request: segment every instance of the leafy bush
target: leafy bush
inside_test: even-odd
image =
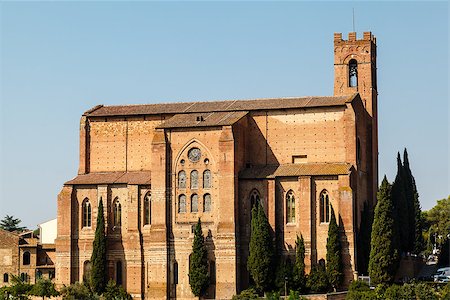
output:
[[[384,299],[387,300],[397,300],[402,299],[402,287],[394,284],[394,285],[389,286],[385,291],[384,294]]]
[[[449,283],[441,290],[440,295],[440,299],[445,300],[450,300],[450,283]]]
[[[68,286],[64,286],[61,291],[62,297],[63,300],[89,300],[96,299],[100,298],[98,296],[93,294],[87,285],[82,283],[77,282]]]
[[[280,300],[280,293],[278,292],[268,292],[270,293],[266,293],[266,299],[269,300]]]
[[[313,266],[309,275],[307,278],[307,287],[311,292],[316,293],[322,293],[327,292],[330,290],[330,286],[326,272],[324,267],[320,265],[315,265],[317,266]]]
[[[288,300],[299,300],[300,298],[299,292],[297,291],[290,290],[290,291],[289,295]]]
[[[375,292],[376,291],[371,290],[369,286],[366,282],[359,280],[352,282],[349,287],[349,292],[347,293],[346,300],[376,300],[377,298]]]
[[[364,281],[360,280],[355,280],[357,281],[352,281],[350,285],[348,290],[351,291],[370,291],[370,288],[368,284]]]
[[[424,283],[419,283],[415,285],[415,295],[417,300],[437,300],[438,298],[436,293],[432,287]]]
[[[250,288],[245,290],[244,290],[238,295],[234,295],[232,298],[232,300],[243,300],[258,299],[258,295],[255,290],[256,289]]]
[[[103,300],[130,300],[132,299],[131,295],[127,293],[123,287],[116,284],[115,280],[110,279],[107,284],[105,291],[102,295]]]
[[[42,297],[42,299],[45,299],[45,297],[54,297],[59,296],[59,292],[55,289],[55,284],[49,279],[39,279],[29,292],[29,294],[35,296]]]

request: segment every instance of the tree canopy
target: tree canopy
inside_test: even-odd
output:
[[[90,275],[90,282],[92,290],[97,293],[100,294],[104,292],[107,282],[106,258],[107,246],[107,242],[105,232],[105,225],[103,207],[102,199],[100,199],[99,203],[96,226],[95,237],[93,245],[93,250],[91,258],[92,267]]]
[[[12,216],[6,215],[0,222],[0,228],[5,230],[8,231],[13,232],[17,231],[20,232],[25,230],[26,228],[27,227],[18,226],[21,222],[21,220]]]
[[[341,284],[343,279],[343,267],[341,255],[341,246],[339,234],[339,229],[337,224],[335,215],[333,207],[331,207],[331,217],[329,225],[327,242],[326,246],[327,250],[326,257],[326,270],[329,281],[335,291]]]

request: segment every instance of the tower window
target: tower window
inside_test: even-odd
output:
[[[186,172],[183,170],[178,173],[178,187],[181,188],[186,188]]]
[[[354,87],[358,86],[358,81],[357,62],[355,59],[351,59],[349,63],[349,85],[350,87]]]

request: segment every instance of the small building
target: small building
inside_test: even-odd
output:
[[[11,283],[11,275],[19,276],[23,280],[30,283],[35,283],[38,278],[46,278],[53,279],[55,276],[55,268],[54,264],[55,258],[55,242],[57,226],[57,218],[38,225],[39,229],[39,235],[37,236],[31,231],[27,231],[19,233],[15,232],[11,232],[0,229],[0,268],[2,275],[0,282],[0,287]]]

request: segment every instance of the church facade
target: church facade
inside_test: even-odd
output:
[[[89,272],[98,203],[103,200],[108,246],[108,275],[137,299],[194,299],[189,284],[188,271],[193,239],[193,227],[200,217],[206,239],[211,284],[206,298],[227,299],[248,286],[249,276],[246,266],[249,250],[251,207],[257,202],[261,203],[268,218],[279,255],[294,258],[296,236],[302,234],[305,240],[307,269],[325,259],[328,228],[332,207],[340,227],[346,284],[357,274],[357,235],[364,206],[372,208],[376,200],[378,160],[377,124],[376,41],[371,32],[365,32],[360,40],[353,32],[344,40],[339,32],[334,34],[334,95],[326,97],[307,97],[115,106],[97,106],[82,114],[80,125],[80,157],[78,175],[64,185],[58,196],[58,235],[56,241],[56,279],[58,284],[68,284],[82,280]]]

